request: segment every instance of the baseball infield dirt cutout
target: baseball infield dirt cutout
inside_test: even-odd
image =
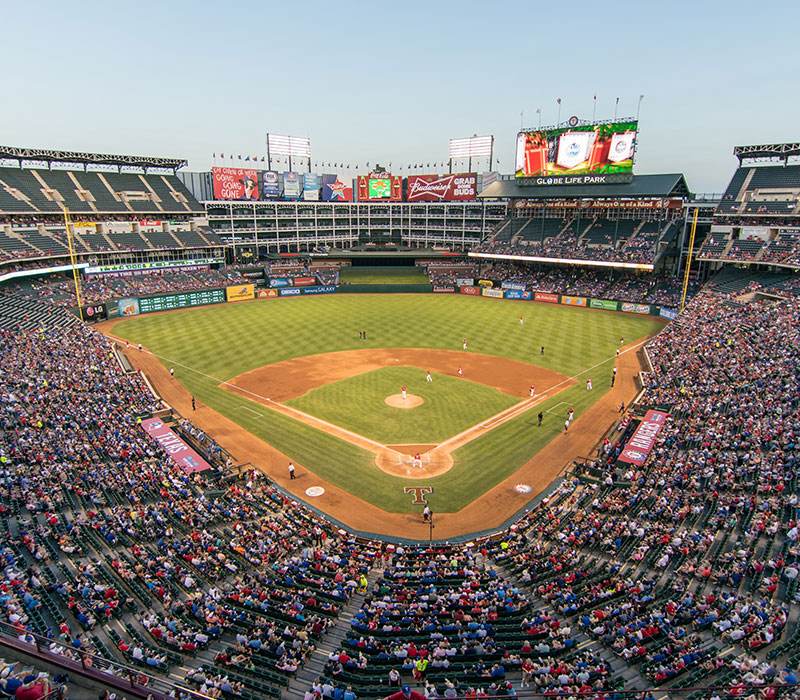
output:
[[[405,398],[400,394],[394,394],[385,398],[384,402],[389,406],[402,409],[409,409],[414,408],[424,403],[424,399],[418,395],[408,394]]]
[[[254,369],[230,379],[220,386],[273,410],[317,428],[374,453],[376,467],[393,476],[415,479],[425,479],[440,475],[451,469],[454,463],[452,452],[478,437],[531,409],[539,403],[574,384],[575,380],[557,372],[532,364],[500,357],[460,351],[407,348],[393,348],[331,352],[291,359]],[[397,363],[456,377],[460,367],[464,377],[521,399],[518,403],[436,445],[386,445],[286,405],[283,401],[304,395],[311,389]],[[405,400],[399,394],[386,397],[385,403],[400,408],[412,408],[424,402],[421,397],[409,393]],[[529,396],[532,384],[538,389],[535,397]]]

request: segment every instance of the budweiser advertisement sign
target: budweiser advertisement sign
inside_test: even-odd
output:
[[[477,175],[473,173],[465,173],[461,174],[452,174],[443,176],[429,175],[409,176],[407,183],[407,201],[411,202],[420,201],[459,201],[476,199],[477,191]]]

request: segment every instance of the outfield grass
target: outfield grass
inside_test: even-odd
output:
[[[409,284],[429,284],[429,278],[421,268],[417,267],[355,267],[350,266],[341,268],[339,276],[340,282],[348,284],[373,284],[377,285],[386,284],[394,285]]]
[[[312,389],[303,396],[284,402],[295,408],[384,444],[436,444],[519,402],[519,398],[510,396],[490,387],[455,377],[432,373],[432,382],[427,382],[425,370],[416,367],[398,366],[378,369]],[[384,402],[387,396],[400,393],[400,388],[405,385],[409,394],[420,396],[425,403],[412,409],[391,407]]]
[[[260,366],[295,357],[341,350],[392,347],[425,347],[460,350],[462,338],[468,339],[468,352],[477,352],[530,362],[574,377],[590,367],[596,391],[587,392],[582,381],[541,405],[546,417],[542,428],[536,428],[533,414],[514,419],[454,452],[456,464],[446,475],[414,483],[434,486],[438,512],[456,511],[518,469],[562,429],[566,406],[555,407],[556,416],[546,412],[561,402],[574,406],[578,416],[605,393],[620,336],[630,343],[662,327],[656,318],[544,304],[485,299],[454,295],[338,295],[261,300],[238,304],[196,308],[174,313],[135,317],[116,324],[115,333],[134,342],[140,342],[157,355],[166,367],[174,366],[176,378],[200,400],[334,484],[392,512],[414,512],[402,488],[408,482],[377,470],[372,454],[270,410],[219,387],[218,383]],[[360,329],[368,329],[368,341],[359,340]],[[518,324],[521,313],[526,323]]]

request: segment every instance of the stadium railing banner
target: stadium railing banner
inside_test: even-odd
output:
[[[162,421],[158,418],[150,418],[142,421],[141,425],[148,434],[156,440],[167,453],[170,459],[187,474],[203,471],[210,469],[210,465],[177,435]]]
[[[239,285],[232,287],[226,287],[226,296],[228,302],[255,299],[255,285],[251,284]]]
[[[107,318],[106,304],[100,303],[98,304],[94,304],[86,305],[81,307],[82,320],[94,322],[104,320]]]
[[[324,285],[322,286],[317,286],[305,287],[301,290],[304,295],[310,295],[334,293],[336,290],[336,285]]]
[[[479,296],[482,288],[475,286],[460,286],[458,291],[462,294],[470,295]]]
[[[616,301],[596,299],[591,299],[589,305],[591,308],[608,310],[617,311],[619,307],[619,303]]]
[[[664,425],[668,414],[662,411],[649,410],[646,414],[621,452],[619,460],[638,466],[642,466],[653,447],[657,436]]]
[[[292,281],[294,286],[309,286],[314,285],[317,281],[315,277],[294,277]]]
[[[483,279],[479,279],[477,283],[478,287],[493,287],[495,283],[491,280]]]
[[[78,233],[85,233],[94,232],[96,229],[96,222],[73,222],[73,229],[78,229]],[[131,229],[131,225],[129,222],[126,225],[129,232]]]
[[[269,286],[273,288],[291,286],[291,281],[287,278],[271,278],[269,281]]]
[[[623,303],[621,305],[621,310],[624,312],[642,314],[651,314],[651,309],[650,305],[645,304]]]
[[[258,174],[255,169],[223,168],[214,167],[212,171],[213,191],[215,199],[226,200],[259,200],[258,181]]]
[[[489,288],[485,286],[482,291],[482,295],[486,297],[499,298],[504,298],[505,290]]]
[[[261,289],[263,290],[258,290],[257,295],[258,298],[277,298],[279,295],[277,289]]]
[[[520,283],[510,282],[504,281],[501,284],[501,289],[525,291],[525,285]]]
[[[473,286],[474,284],[474,278],[456,278],[456,283],[459,287],[462,286]]]
[[[559,303],[559,295],[557,294],[538,292],[534,292],[534,301],[540,301],[550,303]]]
[[[137,298],[125,298],[117,301],[119,314],[122,317],[138,315],[140,313],[139,302]]]
[[[676,311],[663,307],[659,308],[659,316],[660,316],[669,320],[674,320],[678,315]]]
[[[132,232],[133,228],[132,222],[128,221],[126,222],[105,222],[105,227],[109,232],[120,233],[128,233]]]
[[[456,291],[456,287],[451,285],[434,285],[432,291],[435,293],[453,293]]]
[[[520,290],[514,289],[506,290],[506,299],[517,299],[530,300],[532,295],[530,291]]]
[[[566,296],[562,295],[561,298],[560,303],[566,305],[572,305],[585,307],[587,304],[587,299],[583,297]]]

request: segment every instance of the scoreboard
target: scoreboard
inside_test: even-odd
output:
[[[140,313],[146,313],[170,310],[200,305],[222,303],[226,302],[225,289],[207,289],[174,294],[139,298],[139,307]]]

